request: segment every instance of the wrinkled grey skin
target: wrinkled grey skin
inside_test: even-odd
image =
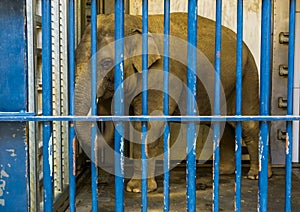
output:
[[[90,27],[88,26],[76,51],[77,70],[77,76],[75,90],[75,114],[84,116],[88,114],[90,110],[90,70],[89,66],[90,54]],[[226,98],[227,108],[222,114],[233,115],[235,112],[235,87],[236,47],[236,34],[227,28],[222,27],[221,77],[221,80]],[[258,71],[253,56],[245,44],[243,47],[243,106],[242,111],[243,115],[258,115],[259,111]],[[247,121],[242,124],[243,139],[247,146],[250,157],[251,166],[247,176],[250,179],[258,179],[258,146],[259,122]],[[198,35],[198,47],[205,55],[212,64],[214,64],[215,38],[215,22],[199,16]],[[136,35],[140,39],[134,39],[129,42],[125,43],[125,55],[134,55],[136,51],[141,52],[141,17],[137,16],[125,15],[125,36]],[[114,15],[99,15],[97,20],[98,26],[98,50],[110,43],[114,41]],[[157,53],[148,56],[148,63],[149,73],[153,70],[163,70],[163,58],[160,53],[163,52],[163,40],[155,37],[149,37],[149,51]],[[187,15],[183,13],[175,13],[171,15],[171,35],[187,40]],[[112,70],[106,76],[104,80],[99,80],[97,91],[98,104],[112,97],[114,93],[114,76]],[[174,95],[170,98],[169,111],[170,114],[178,114],[178,109],[176,102],[185,101],[182,97],[185,97],[183,87],[170,78],[170,87]],[[124,63],[124,77],[127,79],[134,74],[142,72],[141,56],[137,56],[126,59]],[[114,54],[114,50],[112,47],[111,50],[99,53],[99,59],[97,64],[98,77],[113,64]],[[83,122],[75,122],[77,138],[89,149],[90,128],[93,123]],[[153,91],[149,90],[149,115],[154,111],[162,111],[163,107],[163,96],[161,92]],[[197,99],[198,109],[200,115],[211,115],[211,106],[209,103],[208,94],[204,92],[197,92]],[[170,73],[176,76],[186,84],[186,66],[174,60],[170,59]],[[163,15],[153,15],[149,17],[149,33],[163,33]],[[137,77],[131,77],[129,81],[124,85],[125,93],[125,100],[131,98],[134,90],[141,86],[141,80]],[[135,171],[133,179],[128,182],[126,190],[134,192],[140,192],[140,180],[136,179],[140,174],[140,168],[139,164],[135,164]],[[130,103],[132,110],[132,115],[141,115],[141,95],[136,95]],[[155,138],[163,131],[163,122],[158,122],[149,126],[152,132],[148,134],[148,139]],[[156,190],[157,186],[154,177],[154,165],[149,163],[149,170],[148,191]],[[148,155],[150,158],[157,155],[157,147],[161,138],[158,141],[150,143],[148,147]],[[212,75],[205,75],[205,72],[200,76],[206,79],[200,79],[213,86],[214,79]],[[134,158],[141,158],[140,145],[135,143],[134,148]],[[149,78],[149,83],[154,83],[154,87],[161,82],[152,75]],[[171,49],[170,53],[179,54],[186,58],[186,50],[176,52],[176,49]],[[197,91],[205,91],[202,83],[197,80]],[[141,131],[141,123],[135,122],[133,127],[139,131]],[[197,72],[201,67],[205,69],[205,65],[198,61],[197,68]],[[108,139],[110,132],[104,132],[104,137]],[[235,128],[235,122],[230,122],[231,127]],[[272,175],[270,164],[269,166],[269,176]],[[181,109],[180,114],[186,114]],[[209,88],[213,93],[213,87]],[[224,104],[224,99],[220,101]]]

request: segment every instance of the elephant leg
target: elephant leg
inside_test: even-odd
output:
[[[157,184],[155,178],[155,155],[157,152],[157,148],[160,139],[156,139],[157,134],[159,134],[158,130],[159,130],[161,124],[156,124],[158,125],[152,125],[150,126],[155,126],[157,127],[152,127],[148,136],[148,141],[151,141],[147,145],[146,152],[148,159],[148,192],[155,191],[157,188]],[[142,157],[141,154],[141,145],[142,144],[134,142],[136,143],[133,143],[133,149],[134,165],[133,176],[129,182],[128,183],[126,189],[129,192],[134,192],[136,193],[141,192],[142,166],[141,168]],[[136,123],[136,127],[135,127],[138,132],[140,132],[140,123]],[[137,136],[134,137],[137,138]]]
[[[259,115],[259,97],[258,76],[256,72],[254,58],[250,57],[247,62],[244,73],[245,73],[243,83],[243,106],[242,111],[243,115]],[[260,130],[259,129],[259,122],[249,121],[245,121],[247,122],[243,122],[242,127],[243,140],[244,140],[248,150],[250,157],[250,163],[251,161],[250,169],[248,173],[248,179],[258,179],[259,163],[259,151],[258,147]],[[270,153],[269,155],[268,177],[272,176]]]
[[[126,191],[130,192],[139,193],[141,192],[142,183],[141,178],[142,180],[142,168],[141,164],[142,160],[136,159],[134,161],[134,165],[133,176],[127,184],[126,189]],[[148,192],[155,191],[157,188],[157,184],[155,178],[155,160],[153,159],[149,159],[148,162],[148,170],[147,168],[148,176],[148,186],[147,190]],[[140,152],[141,150],[141,145],[137,144],[135,144],[134,147],[134,152]],[[138,155],[134,154],[134,157],[138,157],[141,158],[141,155]]]
[[[248,172],[247,177],[250,179],[258,179],[258,172],[259,168],[258,157],[258,143],[259,127],[257,122],[251,122],[244,122],[242,125],[243,130],[242,135],[243,133],[243,139],[247,147],[248,152],[250,157],[250,169]]]
[[[259,124],[258,122],[250,121],[249,122],[245,122],[242,124],[243,130],[243,139],[247,147],[250,158],[250,169],[247,175],[248,179],[258,179],[259,166],[259,162],[258,157],[259,159],[258,150],[258,146]],[[272,176],[270,153],[269,155],[268,178]]]
[[[234,131],[230,125],[228,124],[226,124],[223,135],[220,142],[220,174],[233,174],[235,171],[235,155],[234,150],[235,146],[234,139],[235,141]]]
[[[146,141],[146,152],[148,159],[148,192],[153,191],[157,189],[157,184],[155,180],[155,163],[156,157],[161,151],[159,145],[162,141],[162,136],[164,129],[164,122],[160,121],[150,121],[148,124],[148,129]],[[135,131],[134,136],[135,142],[133,146],[133,155],[136,162],[134,162],[134,171],[133,178],[129,181],[127,185],[126,190],[132,192],[140,192],[141,190],[141,140],[141,123],[135,121]],[[163,114],[163,104],[162,106],[163,98],[163,93],[159,91],[151,90],[151,94],[149,91],[148,108],[149,114],[153,116],[159,116]],[[181,85],[179,84],[176,88],[176,94],[172,95],[173,98],[169,98],[169,111],[171,115],[177,106],[176,102],[179,98],[181,93]],[[141,95],[133,100],[132,106],[135,115],[141,115],[142,113],[141,109],[142,101]],[[150,74],[149,78],[149,82],[155,82],[155,76]],[[150,75],[154,79],[150,80]],[[174,84],[170,84],[170,86]]]

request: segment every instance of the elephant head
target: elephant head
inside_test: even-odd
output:
[[[98,26],[97,33],[97,45],[98,53],[93,57],[96,57],[97,63],[97,104],[100,111],[98,114],[104,115],[108,115],[112,114],[111,107],[102,106],[104,102],[110,101],[114,95],[114,65],[121,61],[115,61],[114,19],[114,15],[98,15],[97,20]],[[90,51],[91,40],[90,37],[90,26],[88,26],[76,51],[76,60],[77,64],[76,69],[75,100],[75,114],[78,116],[84,116],[91,115],[91,70],[90,65],[92,57]],[[131,16],[126,18],[125,29],[125,36],[131,36],[131,39],[124,39],[124,78],[127,79],[124,84],[124,90],[125,96],[128,96],[134,92],[137,88],[137,77],[134,75],[142,72],[142,61],[141,56],[142,48],[141,41],[142,43],[141,24],[141,18],[136,16]],[[81,121],[77,121],[75,124],[76,134],[78,139],[86,154],[90,155],[91,137],[91,127],[97,124],[93,122]],[[97,131],[96,139],[96,144],[101,146],[106,142],[108,142],[110,146],[113,142],[113,122],[106,122],[104,132]],[[151,67],[160,57],[157,46],[150,36],[149,43],[149,51],[155,54],[148,55],[148,66]]]

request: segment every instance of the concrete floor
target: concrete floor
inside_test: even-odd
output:
[[[197,197],[197,211],[212,211],[212,185],[211,168],[198,168],[197,171],[197,189],[196,193]],[[170,211],[186,211],[186,207],[185,203],[186,199],[185,195],[186,191],[185,176],[185,168],[177,168],[171,171],[170,200]],[[269,211],[284,211],[285,191],[285,170],[282,168],[274,168],[273,171],[274,175],[269,181]],[[114,177],[108,174],[99,172],[99,211],[103,212],[110,211],[114,211]],[[220,211],[234,211],[234,175],[225,175],[220,177],[220,194],[219,199]],[[257,181],[254,181],[243,178],[242,183],[242,211],[257,211]],[[91,192],[89,179],[87,179],[83,185],[78,189],[77,202],[77,211],[81,212],[91,211]],[[163,176],[157,176],[158,188],[155,192],[148,193],[148,203],[149,207],[148,211],[163,211]],[[293,186],[292,209],[294,211],[300,211],[300,168],[293,168]],[[125,211],[135,212],[136,211],[140,211],[141,200],[141,195],[139,194],[125,192]],[[247,171],[247,168],[243,168],[243,174],[245,175]]]

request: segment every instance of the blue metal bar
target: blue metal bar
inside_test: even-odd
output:
[[[43,105],[42,109],[43,115],[48,116],[52,116],[52,66],[51,61],[52,57],[51,28],[51,0],[43,0],[42,3],[42,58],[42,105]],[[44,196],[44,211],[52,211],[53,197],[53,169],[52,138],[52,124],[49,120],[43,123],[43,174]]]
[[[115,77],[114,90],[116,91],[115,95],[114,108],[114,115],[118,115],[120,116],[124,115],[124,91],[123,87],[124,73],[124,43],[123,39],[124,35],[124,0],[115,0],[115,40],[118,41],[115,45],[115,61],[120,61],[115,67]],[[115,133],[115,186],[115,211],[124,211],[124,141],[123,137],[124,127],[122,122],[116,122],[115,127],[116,128]]]
[[[260,85],[260,115],[269,115],[270,107],[270,75],[271,47],[271,20],[272,0],[262,0],[262,11],[261,34],[261,57],[260,78],[261,76]],[[263,212],[267,211],[268,203],[268,160],[269,138],[269,123],[263,120],[260,124],[259,149],[259,180],[258,203],[258,210]]]
[[[193,116],[196,115],[197,108],[196,107],[196,80],[197,58],[196,48],[197,46],[197,23],[198,19],[197,12],[197,0],[190,0],[188,3],[188,55],[187,59],[188,64],[187,75],[187,84],[189,91],[187,97],[187,115]],[[187,196],[187,211],[196,211],[196,138],[196,128],[195,123],[188,123],[187,130]]]
[[[289,25],[289,35],[288,58],[288,96],[287,111],[287,115],[292,115],[293,113],[293,97],[294,77],[294,59],[295,53],[294,55],[295,47],[295,21],[296,5],[296,1],[294,0],[290,0],[290,4]],[[292,156],[293,128],[293,122],[289,121],[287,123],[287,131],[286,136],[287,134],[286,143],[287,141],[286,148],[286,172],[285,193],[285,211],[291,211],[291,207],[292,185]]]
[[[91,3],[91,114],[93,115],[97,115],[97,102],[96,98],[97,98],[96,94],[97,82],[97,63],[96,59],[97,47],[97,2],[96,0],[92,0]],[[97,151],[95,141],[96,141],[97,125],[93,125],[91,129],[91,177],[92,199],[92,211],[95,212],[98,210],[98,171],[96,163],[96,153]]]
[[[142,92],[143,90],[142,97],[142,115],[148,115],[148,0],[143,0],[142,5]],[[142,142],[141,148],[142,154],[142,211],[147,211],[148,205],[147,195],[148,185],[148,165],[147,167],[148,156],[146,152],[147,144],[147,122],[142,122],[142,138],[141,142]]]
[[[69,13],[68,20],[69,32],[68,30],[69,46],[68,58],[69,66],[69,115],[72,116],[75,114],[75,106],[74,102],[75,98],[75,45],[75,13],[74,0],[69,0]],[[73,122],[69,122],[69,141],[68,145],[69,151],[69,206],[71,212],[75,212],[76,210],[76,173],[76,149],[75,151],[76,144],[74,124]]]
[[[216,26],[215,49],[215,86],[214,93],[215,91],[214,100],[214,115],[220,115],[220,92],[221,60],[221,51],[222,29],[222,0],[216,0]],[[213,210],[218,212],[219,208],[219,182],[220,160],[220,146],[219,148],[220,140],[220,123],[218,122],[214,124],[214,150],[213,157],[214,161],[213,172]]]
[[[196,122],[197,124],[200,122],[224,122],[229,121],[233,122],[244,121],[260,121],[264,122],[277,121],[300,121],[300,115],[294,116],[289,115],[285,116],[271,116],[263,115],[261,116],[0,116],[0,122],[8,121],[9,122],[13,122],[18,121],[22,122],[33,121],[46,122],[51,121],[88,121],[86,122],[97,121],[131,122],[138,121],[142,122],[157,121],[180,122]]]
[[[242,60],[243,56],[242,52],[243,44],[243,0],[238,0],[237,7],[237,36],[236,71],[236,115],[241,117],[242,113]],[[242,149],[242,122],[237,122],[236,125],[236,146],[235,151],[236,161],[235,184],[235,211],[241,211],[241,171]]]
[[[170,0],[165,0],[164,3],[164,58],[164,111],[164,115],[169,115],[169,98],[168,94],[169,90],[169,51],[170,51],[169,47],[170,41],[169,37],[170,33]],[[170,175],[169,171],[170,167],[170,154],[169,150],[170,146],[170,127],[169,122],[166,122],[164,128],[164,210],[165,212],[169,211],[170,201],[170,188],[169,190],[170,182]]]
[[[23,117],[28,116],[33,116],[36,114],[32,112],[19,111],[21,112],[0,112],[0,116],[5,116],[9,117],[14,116],[25,116]]]

